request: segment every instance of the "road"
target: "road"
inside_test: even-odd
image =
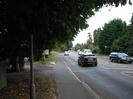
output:
[[[54,72],[54,76],[57,82],[57,87],[58,85],[60,95],[60,99],[133,99],[133,64],[127,64],[113,63],[109,61],[107,56],[97,56],[98,60],[98,66],[96,67],[82,67],[77,64],[77,62],[78,54],[75,52],[70,52],[69,56],[64,56],[63,53],[58,55],[57,62],[55,65]]]

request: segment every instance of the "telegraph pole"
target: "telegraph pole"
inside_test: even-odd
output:
[[[36,99],[36,98],[35,95],[36,97],[35,93],[36,95],[35,90],[35,85],[34,76],[33,63],[33,34],[30,35],[31,44],[30,53],[31,51],[30,56],[30,99]]]

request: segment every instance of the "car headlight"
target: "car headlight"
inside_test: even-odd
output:
[[[121,57],[121,59],[126,60],[126,57]]]

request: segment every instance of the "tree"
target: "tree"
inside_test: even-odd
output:
[[[128,48],[129,48],[130,42],[129,42],[131,39],[128,34],[127,34],[123,35],[123,36],[118,38],[118,39],[113,42],[112,49],[114,51],[118,51],[127,52]]]
[[[7,46],[5,41],[7,40],[6,36],[7,30],[7,19],[5,18],[7,18],[6,14],[7,4],[6,0],[1,0],[0,3],[0,61],[6,58],[7,55],[7,51],[6,46]]]
[[[61,51],[67,51],[71,49],[73,45],[72,42],[73,41],[69,41],[64,44],[62,44],[62,46],[58,49]],[[60,45],[61,45],[61,44],[60,43]]]
[[[5,22],[0,21],[0,26],[2,23],[2,29],[0,30],[7,30],[6,32],[2,32],[2,35],[0,40],[0,44],[5,46],[0,49],[2,58],[1,59],[3,60],[7,58],[12,57],[16,58],[18,56],[20,57],[29,56],[29,50],[30,42],[29,37],[30,39],[30,34],[34,34],[34,55],[39,57],[43,49],[48,48],[52,48],[52,46],[54,46],[56,42],[65,43],[69,40],[72,40],[74,36],[78,33],[79,29],[83,29],[87,27],[86,19],[91,16],[94,15],[94,9],[97,10],[103,6],[105,4],[113,5],[117,6],[121,3],[123,5],[127,3],[127,0],[97,0],[53,0],[23,0],[2,0],[5,1],[0,4],[3,4],[2,8],[4,8],[2,12],[7,12],[1,20],[5,20]],[[6,25],[9,28],[4,29]],[[7,10],[5,11],[4,10],[5,8]],[[9,54],[5,54],[3,53],[8,53]]]
[[[8,47],[12,50],[18,49],[17,50],[19,54],[19,49],[22,49],[20,45],[23,41],[27,41],[27,45],[29,45],[29,36],[32,32],[33,33],[35,37],[34,42],[35,50],[42,50],[45,48],[50,48],[54,45],[55,41],[58,41],[63,43],[68,41],[66,40],[72,40],[74,35],[80,30],[78,29],[83,29],[87,27],[88,26],[86,23],[86,18],[91,17],[94,13],[93,9],[97,10],[105,4],[113,5],[113,2],[118,7],[119,3],[123,5],[126,4],[127,0],[110,1],[100,0],[102,1],[90,0],[83,0],[85,1],[79,0],[75,1],[73,0],[69,1],[65,0],[38,0],[12,0],[13,1],[8,1],[8,26],[9,26],[7,35],[9,39],[8,42]],[[14,45],[14,48],[12,48],[12,45]],[[35,52],[39,52],[41,51],[37,51]],[[13,53],[13,51],[12,52],[9,54]]]
[[[118,39],[113,42],[112,50],[115,51],[122,51],[127,53],[131,55],[133,55],[133,46],[132,48],[133,42],[133,31],[132,33],[133,29],[133,17],[132,15],[131,22],[131,23],[128,27],[128,31],[129,32],[125,33],[126,34],[122,36],[118,38]]]
[[[100,29],[102,28],[97,28],[99,29],[94,30],[93,35],[94,42],[94,46],[98,46],[99,38],[99,36],[102,30]]]
[[[104,52],[109,53],[110,53],[111,49],[112,49],[112,45],[115,40],[124,35],[125,35],[126,32],[127,34],[128,29],[127,31],[127,26],[125,22],[120,19],[115,19],[111,21],[110,22],[105,24],[99,36],[99,40],[98,45],[102,53],[106,53]]]
[[[129,46],[128,53],[131,55],[133,55],[133,45],[132,47],[133,43],[133,15],[132,13],[131,22],[130,20],[131,24],[130,24],[128,29],[129,33],[129,37],[130,39],[129,38],[130,45]]]
[[[84,48],[84,44],[80,44],[78,42],[75,46],[75,50],[83,50]]]
[[[84,48],[87,49],[91,49],[92,51],[93,47],[92,37],[90,33],[88,33],[88,39],[86,43],[85,45],[84,43]]]
[[[99,28],[95,30],[94,29],[93,36],[94,41],[93,46],[93,50],[91,50],[95,53],[99,53],[99,51],[100,53],[98,44],[99,40],[99,37],[102,30],[100,29],[102,28]]]

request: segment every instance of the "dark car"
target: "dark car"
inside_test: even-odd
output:
[[[84,55],[80,55],[78,58],[78,64],[83,66],[88,65],[98,66],[97,65],[97,59],[95,55],[94,54],[90,54],[86,55],[82,54]]]
[[[132,63],[132,59],[125,53],[116,52],[112,52],[109,56],[110,61],[112,62],[125,63]]]

